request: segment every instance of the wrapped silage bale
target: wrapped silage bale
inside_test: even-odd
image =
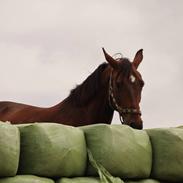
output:
[[[19,174],[31,174],[40,176],[51,177],[62,177],[79,176],[83,176],[85,172],[86,165],[87,159],[86,145],[83,131],[78,128],[73,127],[54,123],[34,123],[34,124],[19,126],[21,137],[21,150],[19,170]]]
[[[183,129],[179,128],[159,128],[155,129],[148,129],[147,132],[149,134],[152,145],[153,153],[153,160],[152,175],[151,175],[153,178],[158,179],[170,181],[182,181],[183,179]]]
[[[1,178],[0,181],[0,183],[54,183],[54,181],[50,179],[46,178],[39,177],[31,175],[17,175],[17,176],[5,178]]]
[[[162,183],[160,181],[152,179],[145,179],[141,180],[135,181],[131,181],[129,180],[130,181],[125,181],[125,183]]]
[[[6,123],[0,122],[0,177],[15,176],[17,172],[19,160],[20,148],[20,136],[18,128],[8,123]]]
[[[100,179],[99,178],[91,177],[79,177],[75,178],[63,178],[59,179],[56,183],[101,183]]]
[[[99,179],[101,178],[91,177],[79,177],[75,178],[62,178],[55,183],[117,183],[114,179],[114,182],[110,180],[111,181],[106,181],[108,180],[104,181]],[[122,181],[121,179],[121,183],[125,183]]]
[[[152,151],[150,142],[149,137],[145,131],[132,129],[131,127],[124,125],[114,125],[99,124],[95,125],[90,125],[81,128],[85,133],[86,143],[87,141],[87,146],[91,152],[95,160],[100,164],[111,174],[118,177],[125,178],[148,178],[150,174],[151,170],[152,160]],[[96,175],[94,169],[89,165],[87,171],[89,175]]]

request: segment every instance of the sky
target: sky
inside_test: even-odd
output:
[[[91,0],[71,0],[0,0],[0,84],[1,88],[0,93],[0,101],[14,101],[44,107],[52,106],[60,102],[69,95],[70,90],[79,84],[101,64],[105,61],[101,48],[103,47],[112,55],[119,52],[125,56],[132,60],[136,52],[143,47],[144,50],[144,58],[139,68],[145,82],[145,86],[142,92],[141,110],[145,128],[168,127],[172,127],[183,125],[183,74],[182,70],[183,64],[183,13],[182,9],[183,5],[183,0]],[[120,124],[117,112],[113,119],[112,124]]]

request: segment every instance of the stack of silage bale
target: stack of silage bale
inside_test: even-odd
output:
[[[10,159],[9,160],[7,167],[3,165],[7,163],[5,160],[4,164],[0,164],[0,170],[2,169],[1,177],[16,176],[11,178],[4,178],[0,179],[0,183],[30,183],[34,182],[39,183],[46,182],[51,183],[54,181],[50,179],[40,178],[43,177],[50,177],[48,178],[61,177],[84,176],[86,165],[87,156],[85,140],[83,131],[78,128],[71,127],[58,124],[46,123],[38,123],[27,125],[21,125],[17,127],[9,124],[2,123],[0,127],[1,130],[0,135],[5,136],[0,142],[1,148],[6,159]],[[16,167],[12,170],[10,169],[7,174],[7,169],[13,165]],[[19,138],[19,131],[20,129],[20,134],[21,144]],[[0,155],[0,162],[4,161],[1,157]],[[34,176],[24,176],[26,175],[36,175]],[[9,151],[13,154],[8,155]],[[19,177],[14,175],[19,174]],[[19,151],[20,153],[20,160],[19,157]],[[14,159],[15,163],[12,163]],[[18,161],[19,163],[19,169],[18,166]],[[15,158],[12,160],[13,156]],[[7,136],[6,138],[5,133]]]
[[[79,128],[52,123],[38,123],[14,126],[10,124],[0,123],[0,183],[63,183],[161,183],[161,181],[183,182],[183,129],[179,128],[136,130],[124,125],[108,125],[104,124],[92,125]],[[87,148],[89,153],[89,158],[87,158]]]

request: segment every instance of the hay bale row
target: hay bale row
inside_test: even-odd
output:
[[[29,183],[33,179],[37,179],[38,183],[42,181],[42,177],[54,178],[63,177],[68,177],[57,180],[57,183],[68,183],[101,182],[100,178],[88,178],[87,176],[97,177],[100,171],[92,167],[87,157],[87,148],[89,149],[98,165],[114,176],[122,178],[120,179],[113,179],[113,183],[117,182],[124,183],[121,179],[125,180],[130,179],[144,179],[134,182],[145,183],[160,183],[156,180],[174,181],[173,182],[183,181],[183,129],[179,128],[136,130],[127,126],[117,125],[108,125],[104,124],[92,125],[78,128],[52,123],[38,123],[26,125],[22,125],[14,126],[10,124],[0,123],[0,183],[13,183],[20,182]],[[51,183],[51,179],[43,180]],[[125,181],[131,183],[135,181]]]
[[[68,178],[63,178],[56,180],[55,181],[49,178],[40,177],[31,175],[19,175],[12,177],[2,178],[0,179],[0,183],[109,183],[107,182],[102,182],[99,178],[95,177],[86,177]],[[121,183],[162,183],[158,181],[157,180],[149,179],[142,179],[144,180],[132,181],[121,181]],[[118,183],[116,182],[108,182],[111,183]]]

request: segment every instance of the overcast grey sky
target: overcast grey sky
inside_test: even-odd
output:
[[[46,107],[51,106],[63,100],[68,95],[70,90],[77,84],[81,83],[98,65],[105,61],[101,47],[105,47],[108,52],[112,54],[120,52],[126,57],[132,59],[138,49],[144,48],[144,59],[139,69],[146,83],[142,95],[141,107],[143,114],[144,128],[176,126],[183,124],[183,99],[182,95],[183,87],[183,74],[182,70],[183,64],[183,0],[93,0],[31,0],[0,0],[0,84],[1,88],[0,93],[0,100],[8,100]],[[115,115],[113,122],[119,124],[118,115]]]

